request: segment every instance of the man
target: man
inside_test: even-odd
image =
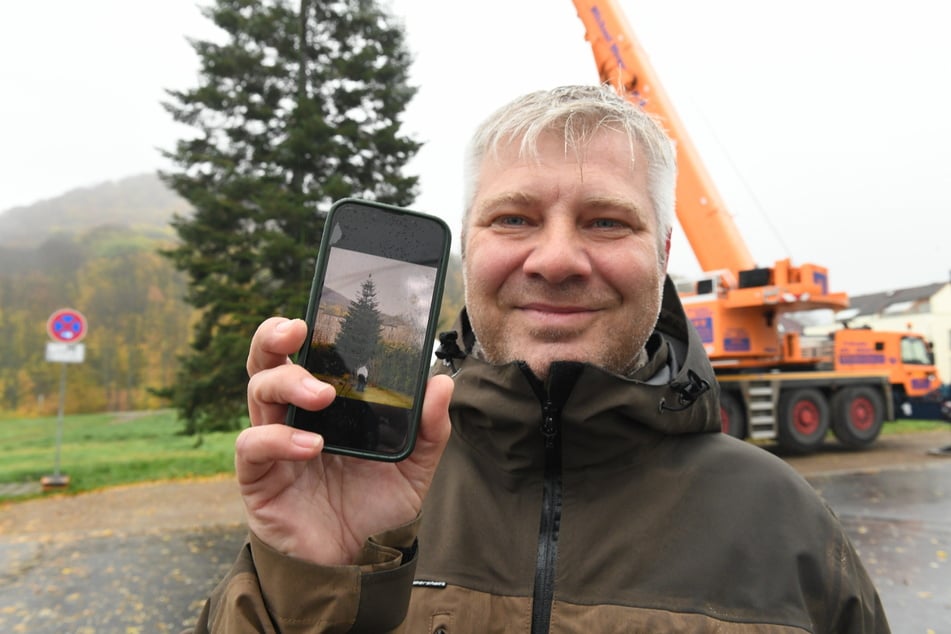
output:
[[[467,157],[467,209],[462,236],[467,305],[458,322],[458,339],[445,337],[438,355],[446,360],[428,384],[419,441],[411,458],[397,464],[377,463],[322,454],[319,436],[280,425],[287,403],[318,410],[334,399],[334,390],[287,361],[307,335],[301,320],[269,319],[255,333],[248,362],[251,427],[236,442],[236,469],[252,535],[230,574],[217,588],[200,619],[198,631],[603,632],[888,632],[879,598],[842,528],[807,483],[773,455],[721,433],[714,374],[665,274],[676,169],[670,142],[655,122],[605,87],[568,87],[524,96],[500,110],[478,129]]]

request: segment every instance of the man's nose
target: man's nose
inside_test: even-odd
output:
[[[528,275],[541,277],[551,283],[559,283],[574,277],[583,277],[589,275],[592,269],[588,248],[574,223],[557,222],[544,225],[544,229],[539,233],[535,242],[523,265],[524,272]]]

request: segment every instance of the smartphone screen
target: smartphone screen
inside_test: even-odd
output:
[[[447,225],[438,218],[374,202],[346,198],[336,203],[327,216],[306,317],[309,335],[296,360],[317,378],[335,387],[337,397],[326,409],[314,412],[291,406],[287,423],[324,435],[325,451],[394,462],[409,456],[415,444],[423,394],[431,360],[451,238]]]

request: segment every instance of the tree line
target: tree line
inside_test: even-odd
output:
[[[152,237],[157,232],[105,226],[88,229],[73,236],[57,236],[32,249],[0,245],[0,415],[22,417],[54,415],[58,409],[60,365],[45,361],[46,321],[55,310],[68,307],[81,311],[89,324],[84,363],[67,365],[66,412],[81,413],[159,408],[170,405],[167,393],[177,380],[180,358],[189,350],[189,340],[200,313],[186,302],[187,280],[162,253],[172,244]],[[463,301],[458,259],[450,266],[439,329],[447,330]],[[384,367],[393,367],[392,358]]]
[[[153,391],[174,383],[179,357],[187,351],[189,330],[195,312],[183,299],[187,281],[158,250],[162,244],[132,229],[104,226],[71,236],[57,236],[34,248],[0,247],[0,411],[7,415],[27,416],[55,414],[59,403],[60,364],[45,361],[46,321],[55,310],[68,307],[81,311],[88,323],[85,362],[67,365],[65,410],[71,413],[146,409],[169,405]]]

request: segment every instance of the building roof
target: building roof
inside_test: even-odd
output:
[[[950,282],[940,282],[920,286],[893,290],[877,293],[849,297],[850,307],[838,313],[840,320],[847,312],[849,319],[862,315],[898,314],[909,312],[919,303],[928,300]]]

